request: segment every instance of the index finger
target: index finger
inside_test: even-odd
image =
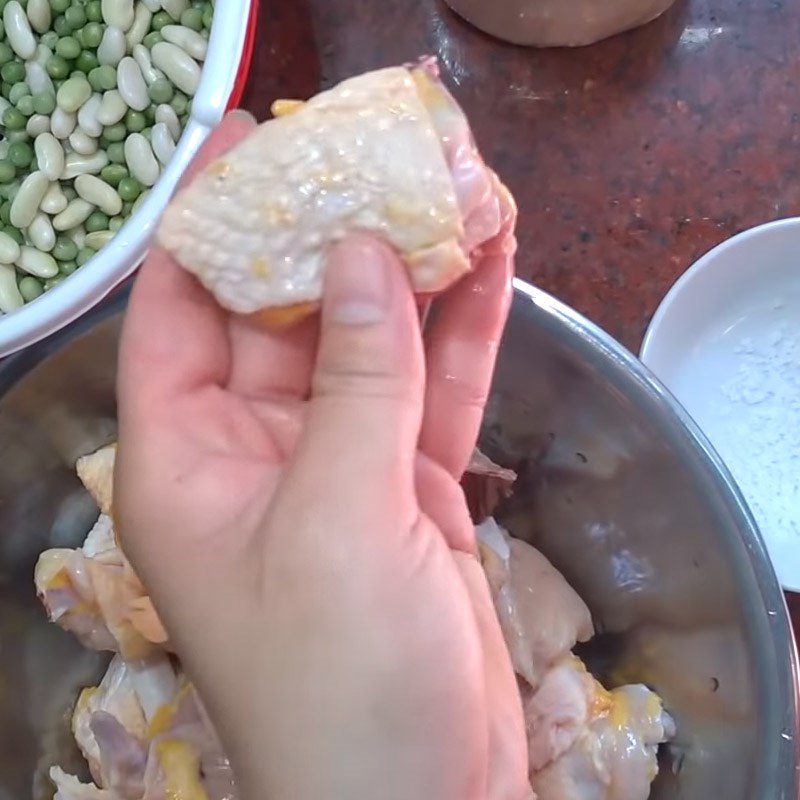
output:
[[[514,233],[516,209],[513,199],[506,189],[496,181],[501,201],[502,223],[500,233],[484,247],[474,270],[443,297],[426,335],[426,390],[424,416],[420,437],[420,449],[441,465],[456,479],[460,479],[468,463],[477,439],[494,370],[498,348],[510,306],[514,255],[516,248]]]
[[[141,403],[146,409],[154,397],[164,397],[208,383],[225,383],[229,369],[230,355],[226,315],[189,273],[179,267],[162,248],[155,246],[146,259],[136,281],[126,315],[121,346],[119,376],[119,401]],[[226,116],[220,125],[208,138],[189,167],[184,182],[247,135],[255,124],[254,118],[243,112],[235,112]]]

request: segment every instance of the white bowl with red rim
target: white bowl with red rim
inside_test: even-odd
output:
[[[218,0],[210,33],[208,53],[203,66],[200,83],[192,103],[190,116],[174,155],[145,200],[112,240],[88,262],[69,277],[17,311],[0,316],[0,357],[10,354],[46,337],[79,317],[94,306],[137,269],[143,258],[161,214],[182,174],[204,140],[228,109],[235,107],[242,95],[253,51],[258,0]]]

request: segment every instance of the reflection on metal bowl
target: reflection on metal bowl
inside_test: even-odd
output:
[[[760,538],[730,478],[684,413],[633,357],[583,319],[544,294],[518,282],[481,444],[490,456],[519,472],[520,478],[500,517],[513,533],[538,545],[587,601],[601,633],[584,654],[609,681],[644,681],[658,691],[678,723],[678,737],[666,752],[652,795],[657,800],[795,800],[800,786],[796,772],[797,696],[795,647],[783,598]],[[70,764],[66,715],[78,686],[92,682],[104,663],[46,620],[33,593],[32,572],[37,554],[46,547],[78,544],[90,527],[95,510],[74,474],[75,459],[114,438],[115,427],[114,379],[117,340],[125,297],[120,297],[55,337],[0,364],[0,762],[0,800],[30,796],[47,797],[46,768],[52,763]]]

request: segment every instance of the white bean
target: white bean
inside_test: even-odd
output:
[[[143,4],[154,14],[161,10],[161,4],[160,0],[142,0]]]
[[[77,245],[79,249],[84,247],[86,240],[86,232],[83,225],[79,225],[66,232],[68,237]]]
[[[27,16],[31,26],[37,33],[42,34],[49,30],[52,20],[51,8],[48,0],[28,0],[27,7]]]
[[[126,50],[126,43],[124,33],[120,27],[109,25],[106,29],[97,50],[97,54],[98,62],[102,65],[110,65],[116,67],[120,60],[124,57]]]
[[[53,83],[44,66],[37,61],[26,61],[25,65],[26,81],[32,94],[36,94],[44,92],[49,92],[55,95],[55,88]]]
[[[126,34],[127,51],[131,52],[136,45],[140,44],[145,35],[148,33],[152,16],[152,12],[142,3],[140,2],[135,5],[133,22]]]
[[[18,309],[24,305],[24,300],[18,288],[16,280],[16,271],[13,266],[4,263],[0,265],[0,312],[5,314],[10,313]]]
[[[113,125],[120,121],[126,114],[128,107],[118,91],[114,89],[105,92],[102,98],[100,107],[97,112],[97,119],[102,125],[107,126]]]
[[[131,216],[137,213],[139,209],[149,196],[151,190],[147,189],[149,190],[142,192],[134,203],[131,209]]]
[[[201,61],[205,59],[207,50],[207,42],[200,34],[189,28],[181,25],[164,25],[160,32],[164,40],[174,44],[182,49],[193,58]]]
[[[196,61],[189,56],[186,52],[176,45],[168,42],[163,41],[155,44],[151,51],[151,57],[155,66],[162,70],[177,88],[192,97],[195,93],[200,79],[200,68]]]
[[[136,61],[131,56],[126,56],[119,63],[117,70],[117,81],[119,94],[129,107],[137,111],[144,111],[148,106],[150,102],[146,85],[141,71]]]
[[[62,181],[72,179],[81,174],[97,174],[107,165],[109,161],[108,157],[104,151],[99,150],[93,154],[87,156],[76,153],[68,153],[65,159],[65,166],[64,171],[61,176]]]
[[[0,263],[9,264],[13,263],[19,258],[20,252],[20,247],[14,239],[5,232],[0,232]]]
[[[26,125],[26,131],[29,136],[35,139],[39,134],[50,131],[50,120],[47,116],[39,114],[35,114],[28,118]]]
[[[114,232],[107,230],[89,232],[85,239],[85,245],[97,251],[106,245],[114,236]]]
[[[79,127],[77,127],[70,136],[68,141],[73,151],[82,155],[90,155],[98,150],[98,142],[96,138],[91,137]]]
[[[47,177],[49,181],[58,181],[64,168],[64,151],[59,141],[49,132],[43,132],[37,136],[34,142],[34,150],[37,160],[39,168]]]
[[[47,279],[55,276],[58,272],[58,267],[56,262],[52,256],[48,253],[40,251],[34,247],[26,246],[22,246],[20,256],[14,263],[23,270],[37,277]]]
[[[113,187],[96,176],[86,174],[78,176],[75,180],[74,187],[79,196],[96,206],[104,213],[111,217],[121,213],[123,202]]]
[[[11,205],[9,219],[12,226],[22,229],[29,226],[34,218],[44,195],[49,185],[49,181],[44,172],[37,170],[28,175],[22,183]]]
[[[18,0],[10,0],[3,10],[3,21],[8,42],[12,49],[21,59],[26,60],[32,58],[36,51],[36,41],[26,14]]]
[[[52,182],[46,192],[40,204],[40,209],[50,215],[55,215],[60,213],[68,206],[68,200],[61,190],[60,186],[58,182]]]
[[[46,62],[53,54],[51,49],[40,41],[37,46],[35,56],[33,60],[43,66],[46,66]]]
[[[134,17],[133,0],[101,0],[101,10],[103,21],[109,26],[117,27],[123,31],[127,31],[133,23]]]
[[[159,79],[166,79],[163,73],[152,65],[148,49],[144,45],[138,44],[133,47],[132,55],[141,71],[145,81],[149,85]]]
[[[75,128],[77,119],[76,114],[67,112],[60,107],[56,107],[51,116],[50,123],[51,133],[58,139],[67,139]]]
[[[48,252],[52,251],[56,241],[56,235],[49,218],[46,214],[39,212],[34,218],[27,231],[28,237],[33,245],[42,251]]]
[[[52,223],[53,227],[59,231],[64,231],[81,224],[87,219],[94,209],[94,205],[79,197],[69,202],[65,210],[60,213],[53,218]]]
[[[161,0],[161,5],[164,11],[165,11],[171,16],[173,20],[178,21],[181,15],[189,6],[189,0]]]
[[[160,122],[153,125],[151,132],[151,145],[155,156],[162,165],[166,166],[175,151],[175,144],[165,123]]]
[[[157,106],[155,113],[155,121],[165,123],[174,141],[176,141],[180,138],[181,132],[180,122],[174,109],[169,104],[161,104]]]
[[[131,175],[137,179],[142,185],[149,187],[155,183],[160,173],[160,168],[147,139],[141,133],[131,133],[125,141],[124,150],[126,162]]]
[[[102,133],[102,125],[98,119],[98,114],[102,101],[102,96],[98,93],[94,93],[83,105],[78,112],[77,117],[78,124],[83,131],[90,136],[95,137],[99,137]]]

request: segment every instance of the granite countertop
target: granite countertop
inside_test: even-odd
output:
[[[467,111],[484,154],[516,196],[520,209],[517,273],[582,312],[633,351],[637,351],[649,319],[669,286],[700,255],[738,231],[773,219],[800,214],[800,70],[800,3],[778,0],[679,0],[666,15],[645,27],[584,49],[539,51],[502,44],[474,30],[446,8],[442,0],[336,0],[262,0],[254,59],[242,104],[262,119],[276,97],[305,97],[352,74],[432,53],[439,57],[444,78]],[[800,597],[789,596],[796,630],[800,631]]]

